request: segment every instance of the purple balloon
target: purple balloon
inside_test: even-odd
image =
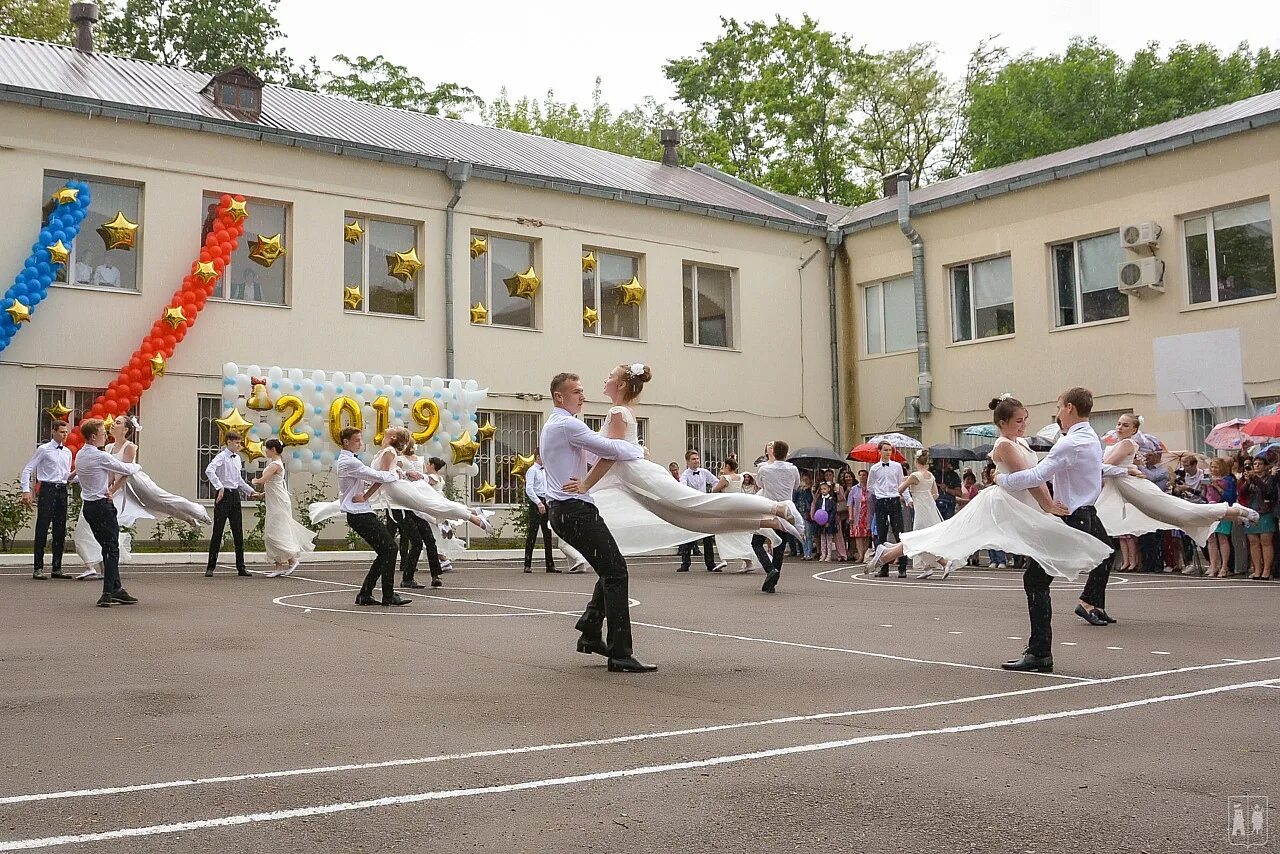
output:
[[[825,509],[818,509],[814,514],[814,521],[820,526],[825,526],[829,520],[829,515]]]

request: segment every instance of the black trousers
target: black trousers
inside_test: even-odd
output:
[[[889,532],[895,534],[899,543],[904,529],[903,520],[903,503],[901,498],[875,498],[874,508],[877,536],[877,545],[889,542]],[[900,572],[905,572],[908,567],[908,559],[904,553],[898,562],[898,568]]]
[[[1080,599],[1096,608],[1106,609],[1106,588],[1111,571],[1113,561],[1110,556],[1090,572]],[[1090,534],[1100,541],[1114,548],[1114,544],[1097,515],[1093,506],[1083,506],[1064,519],[1067,524],[1076,529]]]
[[[784,562],[789,541],[795,538],[784,532],[778,532],[783,541],[773,548],[771,557],[765,547],[769,540],[765,535],[753,534],[751,541],[752,549],[765,572],[771,571],[780,573]]]
[[[235,552],[236,566],[238,572],[245,572],[242,523],[241,496],[237,490],[225,489],[221,500],[216,502],[214,508],[213,526],[208,554],[207,571],[211,572],[215,569],[225,527],[229,523],[231,530]]]
[[[389,602],[396,595],[394,591],[394,578],[398,553],[396,540],[392,533],[376,514],[370,513],[348,513],[346,518],[349,526],[375,551],[376,556],[362,584],[360,591],[361,596],[372,596],[375,584],[381,579],[383,602]]]
[[[112,594],[122,589],[119,572],[119,547],[118,543],[119,531],[116,508],[109,498],[85,501],[82,508],[84,517],[101,549],[104,580],[103,587],[103,594]]]
[[[62,569],[62,561],[66,537],[67,505],[67,484],[50,483],[40,482],[37,500],[37,514],[33,555],[35,571],[43,571],[46,540],[51,526],[53,535],[52,554],[52,571],[59,574]]]
[[[706,568],[710,570],[716,565],[715,556],[715,536],[708,536],[701,539],[701,549]],[[681,567],[686,569],[690,566],[696,540],[678,546],[679,555],[681,559]]]
[[[542,534],[544,547],[545,568],[550,569],[554,568],[554,559],[552,549],[552,541],[548,515],[540,512],[536,503],[530,500],[527,504],[527,527],[524,557],[524,568],[531,569],[533,552],[540,530]]]
[[[429,524],[414,513],[404,510],[392,510],[390,512],[392,523],[399,532],[399,549],[402,583],[413,582],[421,555],[425,546],[431,577],[435,578],[443,574],[433,533]]]
[[[601,638],[603,624],[607,621],[606,643],[611,658],[627,658],[633,654],[631,621],[629,615],[628,576],[626,562],[594,504],[574,499],[549,502],[549,521],[556,534],[582,554],[598,575],[592,598],[575,628],[588,638]]]
[[[1138,536],[1138,543],[1142,571],[1148,573],[1163,573],[1164,565],[1163,532],[1158,531]]]
[[[1028,559],[1023,580],[1031,627],[1031,632],[1027,652],[1037,656],[1048,656],[1052,654],[1052,606],[1050,592],[1052,577],[1034,560]],[[1110,573],[1111,559],[1108,559],[1091,571],[1080,599],[1096,607],[1105,608],[1105,586]],[[1101,541],[1111,543],[1093,507],[1084,505],[1062,520],[1073,528],[1090,534]]]

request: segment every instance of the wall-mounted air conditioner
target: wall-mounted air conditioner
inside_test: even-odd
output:
[[[1132,250],[1151,248],[1158,242],[1162,229],[1156,222],[1147,221],[1123,226],[1120,230],[1121,243],[1124,248]]]
[[[1122,293],[1139,296],[1163,293],[1164,289],[1162,284],[1165,265],[1162,261],[1151,256],[1124,262],[1118,265],[1119,289]]]

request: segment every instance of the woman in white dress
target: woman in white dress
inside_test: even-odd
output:
[[[750,573],[760,565],[751,546],[752,533],[720,534],[715,540],[722,560],[740,560],[742,565],[737,574]],[[712,490],[713,493],[742,494],[755,494],[755,487],[747,488],[746,479],[751,476],[737,473],[737,459],[727,459],[721,466],[719,479]],[[775,546],[781,543],[781,538],[775,536]]]
[[[272,438],[262,444],[267,462],[260,476],[250,482],[263,494],[265,506],[264,541],[266,555],[277,568],[267,573],[267,577],[290,576],[297,568],[303,553],[314,550],[315,533],[294,519],[291,496],[288,487],[284,463],[281,456],[284,446],[280,439]]]
[[[1125,535],[1138,536],[1166,529],[1179,529],[1189,536],[1203,548],[1220,521],[1238,521],[1253,525],[1258,514],[1248,507],[1223,503],[1197,504],[1164,492],[1150,480],[1134,477],[1104,478],[1102,491],[1095,505],[1099,519],[1110,536],[1117,537]],[[1131,466],[1138,450],[1137,434],[1142,420],[1134,414],[1123,414],[1118,420],[1116,430],[1119,440],[1107,453],[1104,462],[1125,467]]]
[[[929,468],[930,458],[927,450],[921,450],[915,459],[915,471],[904,479],[898,489],[899,494],[909,493],[914,510],[913,531],[920,531],[941,523],[942,519],[936,505],[938,493],[936,481]],[[943,579],[947,578],[962,564],[958,561],[948,562],[927,554],[912,555],[915,568],[920,571],[917,579],[926,579],[932,576],[936,568],[940,566],[943,570]]]
[[[982,489],[961,514],[926,528],[904,533],[900,544],[879,546],[866,573],[897,560],[903,553],[912,558],[926,553],[941,562],[965,561],[970,554],[983,549],[995,549],[1034,558],[1047,573],[1071,580],[1101,563],[1113,553],[1110,547],[1087,533],[1073,529],[1056,516],[1065,509],[1055,503],[1044,486],[1012,492],[998,485]],[[992,400],[993,419],[1000,435],[991,453],[999,473],[1006,474],[1034,467],[1038,459],[1023,438],[1029,413],[1012,396]]]
[[[754,533],[764,527],[799,535],[794,523],[803,521],[792,503],[776,503],[763,497],[741,493],[705,493],[673,480],[666,469],[646,459],[630,461],[601,460],[594,465],[585,482],[565,484],[566,492],[590,492],[623,555],[635,555],[673,547],[697,538],[696,534]],[[638,444],[638,426],[629,404],[636,400],[653,373],[647,366],[639,363],[615,367],[607,376],[603,392],[613,403],[601,431],[605,436]]]

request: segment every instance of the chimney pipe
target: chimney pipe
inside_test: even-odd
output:
[[[93,26],[99,19],[99,10],[96,2],[73,2],[70,6],[70,20],[75,28],[75,43],[76,49],[84,53],[92,54],[94,50],[93,37]]]
[[[900,182],[905,178],[909,182],[911,177],[911,173],[910,169],[905,168],[882,177],[882,198],[893,198],[897,195]]]
[[[663,147],[662,164],[665,166],[679,166],[677,147],[681,139],[681,134],[678,128],[668,128],[660,131],[660,141]]]

